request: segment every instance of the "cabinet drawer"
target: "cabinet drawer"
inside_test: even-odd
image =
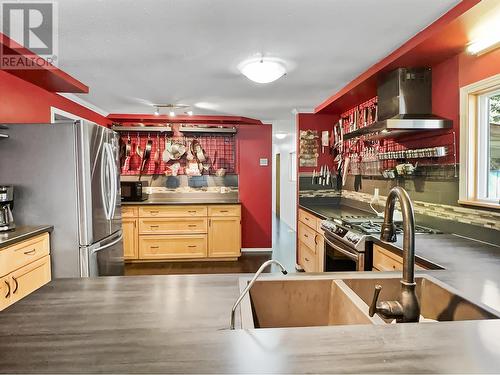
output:
[[[0,251],[0,276],[4,276],[9,273],[40,258],[49,254],[49,233],[45,233],[6,248]]]
[[[301,241],[305,243],[309,248],[314,249],[314,252],[316,252],[317,240],[317,233],[302,222],[299,222],[298,231],[298,235],[299,241]]]
[[[240,205],[216,205],[214,206],[208,206],[208,216],[218,217],[222,216],[223,218],[224,216],[239,217],[241,214],[241,209]]]
[[[376,245],[374,245],[373,250],[373,267],[381,271],[397,271],[402,270],[403,266],[402,262],[402,258]]]
[[[31,293],[47,283],[51,280],[50,257],[51,256],[47,255],[42,258],[31,263],[19,269],[11,274],[11,302],[13,303],[17,301]]]
[[[122,206],[121,209],[123,218],[131,218],[138,217],[138,211],[139,211],[138,207],[126,206]]]
[[[151,217],[200,217],[207,216],[207,207],[194,205],[170,206],[162,205],[164,206],[155,206],[139,207],[139,216],[148,218]]]
[[[317,228],[317,223],[318,219],[313,215],[306,211],[301,209],[299,209],[299,221],[305,224],[311,228],[311,229],[316,230]]]
[[[139,234],[178,234],[201,233],[207,233],[207,218],[164,218],[160,219],[139,219]]]
[[[299,240],[299,264],[301,265],[305,272],[317,272],[317,259],[315,254],[313,250],[308,247],[305,243]]]
[[[139,258],[144,260],[151,259],[172,259],[195,258],[203,258],[207,256],[207,235],[164,235],[162,236],[141,236],[139,240]]]

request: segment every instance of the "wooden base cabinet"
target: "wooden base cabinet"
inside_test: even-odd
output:
[[[8,247],[0,249],[0,311],[18,301],[52,280],[51,279],[49,233],[42,234]]]
[[[304,210],[299,209],[297,228],[297,262],[305,272],[323,272],[324,268],[324,239],[323,232],[321,229],[321,219]]]
[[[209,225],[208,236],[209,240],[208,247],[208,256],[215,258],[228,258],[239,257],[241,254],[241,242],[240,217],[211,217],[209,220]]]
[[[126,206],[122,208],[124,240],[124,259],[130,261],[207,260],[212,259],[235,259],[241,255],[241,205],[151,205],[144,206]]]

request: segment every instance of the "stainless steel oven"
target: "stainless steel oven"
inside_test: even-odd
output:
[[[362,271],[366,270],[366,261],[364,252],[360,252],[325,232],[325,251],[324,272],[351,271]]]

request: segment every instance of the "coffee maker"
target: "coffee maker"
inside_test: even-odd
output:
[[[0,185],[0,232],[9,231],[15,229],[15,225],[13,217],[12,212],[14,201],[14,187],[11,185]]]

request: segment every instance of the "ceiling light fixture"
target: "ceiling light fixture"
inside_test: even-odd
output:
[[[189,110],[191,111],[187,111],[186,114],[189,116],[193,116],[193,111]]]
[[[275,58],[269,58],[261,57],[247,60],[238,65],[239,71],[249,79],[257,83],[262,83],[262,84],[274,82],[283,76],[287,73],[285,65],[282,60]]]
[[[500,47],[500,36],[493,34],[486,37],[477,40],[471,43],[467,48],[467,52],[471,54],[477,55],[481,55]]]
[[[160,114],[159,107],[156,107],[154,114],[155,116],[159,116]]]
[[[175,117],[176,115],[176,113],[174,111],[170,111],[169,114],[170,117]]]

